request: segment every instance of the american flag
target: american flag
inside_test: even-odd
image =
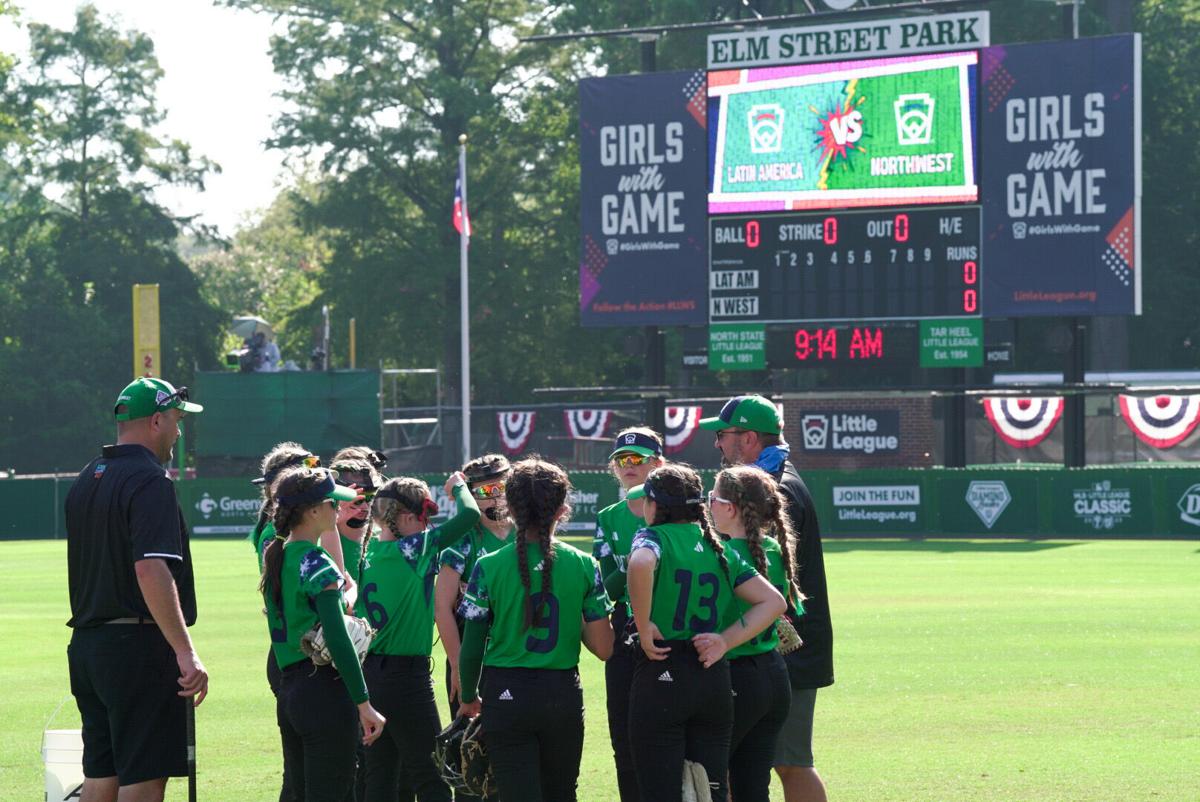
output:
[[[465,160],[460,159],[459,168],[459,173],[456,178],[455,183],[454,205],[453,210],[453,224],[458,234],[465,234],[469,238],[471,234],[471,227],[467,205],[463,190],[463,185],[465,181]]]

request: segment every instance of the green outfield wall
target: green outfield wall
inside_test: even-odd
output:
[[[1074,469],[1055,467],[986,467],[959,469],[879,469],[852,471],[807,471],[803,475],[814,498],[823,533],[830,536],[975,537],[1058,537],[1081,538],[1130,537],[1200,538],[1200,465],[1101,467]],[[254,525],[259,505],[257,487],[242,479],[193,479],[178,482],[177,491],[186,519],[196,537],[242,537]],[[72,479],[0,479],[0,504],[8,511],[0,528],[0,539],[65,537],[62,505]],[[566,529],[573,534],[591,534],[598,511],[619,498],[616,482],[605,472],[573,472],[572,518]],[[444,476],[426,475],[444,514],[451,512],[450,503],[440,489]],[[710,487],[714,471],[705,471],[705,483]]]

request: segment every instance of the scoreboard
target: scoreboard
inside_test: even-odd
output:
[[[976,206],[894,208],[878,210],[724,216],[709,218],[709,323],[819,321],[849,321],[979,317],[981,313],[980,207]]]

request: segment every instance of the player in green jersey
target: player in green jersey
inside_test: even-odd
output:
[[[777,648],[779,641],[774,621],[762,633],[728,652],[734,707],[729,764],[730,793],[739,802],[769,802],[769,789],[777,739],[791,707],[791,687],[786,663]],[[726,549],[736,552],[785,597],[793,610],[802,611],[802,595],[796,582],[795,539],[786,511],[788,502],[771,476],[755,466],[740,466],[722,470],[716,478],[714,491],[709,494],[709,514],[716,532],[727,538]],[[738,611],[744,614],[749,606],[737,599]]]
[[[463,715],[483,714],[484,739],[501,802],[574,802],[583,744],[583,700],[578,668],[581,642],[601,660],[609,658],[614,640],[608,616],[612,606],[604,589],[597,561],[589,555],[554,538],[555,529],[569,512],[566,501],[571,484],[562,468],[534,457],[513,464],[504,497],[518,531],[513,543],[478,560],[461,606],[467,622],[460,658]]]
[[[356,761],[355,752],[361,726],[362,740],[371,744],[381,733],[386,720],[372,707],[355,650],[345,629],[345,602],[341,592],[346,580],[328,553],[316,543],[322,533],[334,530],[338,502],[354,499],[356,492],[337,483],[333,471],[295,466],[282,472],[273,486],[275,537],[265,548],[261,586],[273,649],[282,674],[276,709],[283,747],[285,775],[297,798],[311,802],[343,802],[353,787]],[[300,640],[319,622],[334,663],[316,667],[300,648]]]
[[[354,502],[339,504],[337,536],[344,553],[347,574],[351,579],[347,593],[348,602],[352,605],[357,601],[359,576],[366,542],[370,541],[371,533],[369,509],[373,495],[385,479],[380,473],[387,461],[383,453],[366,446],[347,446],[336,452],[330,463],[331,468],[339,472],[339,482],[359,490],[360,498]],[[358,752],[358,769],[356,775],[354,800],[362,801],[365,797],[366,757],[365,747],[360,745]],[[412,802],[415,796],[405,772],[401,771],[400,794],[395,802]]]
[[[341,504],[338,512],[337,529],[346,564],[347,573],[357,587],[366,544],[370,538],[370,509],[372,497],[384,481],[372,464],[364,458],[347,456],[346,452],[355,453],[359,448],[352,447],[338,452],[330,463],[330,468],[338,472],[340,483],[353,487],[359,491],[359,497],[354,501]]]
[[[727,774],[733,707],[729,666],[724,654],[763,632],[785,609],[784,597],[734,551],[725,549],[708,526],[700,477],[686,465],[669,464],[651,472],[642,487],[630,491],[629,496],[643,498],[643,515],[649,526],[637,534],[628,562],[628,591],[642,653],[638,656],[630,701],[630,738],[643,802],[675,802],[682,799],[681,782],[685,758],[704,766],[715,801],[728,799]],[[751,605],[740,616],[735,597]]]
[[[297,466],[318,467],[321,460],[298,443],[288,441],[277,444],[263,458],[261,464],[261,476],[250,481],[261,488],[262,502],[258,519],[248,538],[254,547],[258,563],[258,571],[262,573],[262,556],[266,545],[272,541],[275,535],[275,529],[272,518],[274,510],[272,491],[274,481],[285,469]],[[268,648],[266,669],[267,681],[273,695],[277,698],[281,674],[273,648]],[[296,798],[285,774],[279,798],[280,802],[294,802]]]
[[[424,481],[401,477],[389,480],[375,493],[370,515],[379,529],[378,536],[369,542],[364,558],[357,613],[367,618],[376,632],[363,669],[376,705],[392,722],[402,722],[367,749],[365,802],[396,802],[401,763],[420,802],[449,802],[451,796],[432,759],[435,737],[441,729],[431,676],[434,583],[439,552],[459,539],[479,521],[480,514],[462,473],[454,472],[445,483],[444,490],[458,505],[456,515],[441,526],[429,526],[429,518],[439,510]]]
[[[626,586],[626,563],[634,536],[644,525],[641,515],[641,501],[623,499],[599,511],[592,553],[599,561],[607,592],[615,604],[612,621],[615,638],[613,654],[605,664],[606,699],[609,730],[617,772],[618,790],[621,802],[636,802],[640,797],[629,739],[629,698],[632,682],[636,647],[632,641]],[[624,429],[617,434],[608,465],[624,491],[642,485],[650,471],[663,465],[663,439],[654,429],[639,426]]]
[[[511,467],[507,458],[498,454],[488,454],[469,461],[462,468],[472,496],[479,508],[481,516],[479,523],[458,542],[443,550],[439,556],[439,570],[434,603],[437,630],[447,657],[446,673],[447,693],[451,718],[457,715],[460,683],[458,661],[465,621],[457,612],[465,586],[478,559],[507,545],[515,531],[509,518],[504,496],[507,480]],[[460,802],[475,798],[458,794]]]
[[[272,522],[273,502],[271,491],[274,480],[284,469],[299,465],[312,468],[320,466],[320,458],[310,452],[300,444],[288,441],[277,444],[263,457],[261,464],[261,476],[250,481],[261,488],[262,502],[258,519],[247,539],[254,545],[260,573],[262,566],[262,551],[274,535],[274,527]]]

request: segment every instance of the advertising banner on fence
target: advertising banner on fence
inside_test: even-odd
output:
[[[982,52],[982,134],[988,146],[983,186],[985,244],[989,267],[984,276],[984,312],[986,316],[1081,315],[1141,314],[1140,214],[1141,178],[1141,40],[1137,33],[1081,40],[989,47]]]
[[[878,454],[898,451],[900,447],[900,410],[874,410],[858,412],[811,410],[805,409],[801,419],[802,443],[803,450],[808,453],[841,456]]]
[[[926,531],[925,519],[920,484],[886,485],[856,485],[835,481],[831,488],[834,520],[824,525],[830,533],[851,532],[855,533],[920,534]]]
[[[707,322],[707,240],[705,206],[706,90],[703,70],[583,79],[580,83],[581,242],[580,275],[581,324],[585,326],[692,325]]]
[[[976,201],[974,99],[977,52],[714,72],[708,75],[709,211],[713,214],[892,204],[971,202]]]

